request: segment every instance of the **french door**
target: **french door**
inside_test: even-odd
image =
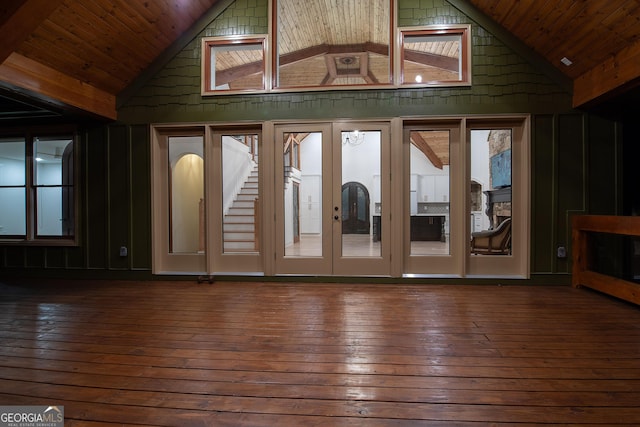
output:
[[[334,276],[380,276],[527,277],[529,268],[529,205],[530,189],[528,117],[456,118],[392,119],[388,121],[241,124],[231,125],[155,126],[152,136],[153,273]]]
[[[319,124],[279,125],[275,127],[275,249],[276,253],[275,274],[332,275],[390,275],[390,214],[389,210],[390,176],[389,169],[390,129],[388,123],[317,123]]]
[[[209,164],[207,171],[208,194],[205,198],[207,227],[206,239],[207,255],[207,273],[212,275],[217,274],[256,273],[263,271],[262,240],[263,206],[261,170],[262,131],[260,127],[229,126],[231,127],[211,127],[207,149]]]

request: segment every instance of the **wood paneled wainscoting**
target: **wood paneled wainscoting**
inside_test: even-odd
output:
[[[0,287],[0,405],[64,405],[65,426],[153,425],[158,426],[399,426],[560,425],[640,425],[640,312],[637,306],[585,289],[537,286],[310,283],[218,282],[212,285],[180,281],[140,282],[77,281],[39,282],[3,282]]]

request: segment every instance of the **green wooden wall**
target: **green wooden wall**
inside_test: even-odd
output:
[[[473,71],[471,87],[321,92],[203,97],[200,93],[200,38],[205,36],[267,33],[268,0],[236,0],[197,35],[186,42],[183,48],[131,94],[120,107],[118,123],[84,130],[81,136],[81,244],[80,248],[18,247],[0,247],[0,266],[5,271],[22,272],[26,269],[47,274],[130,277],[151,277],[151,257],[150,148],[149,125],[153,123],[223,122],[240,120],[365,118],[380,117],[523,113],[532,114],[531,267],[533,282],[569,283],[570,260],[556,258],[557,246],[571,247],[571,215],[584,213],[621,214],[620,128],[617,122],[571,109],[571,94],[563,84],[502,34],[498,38],[481,17],[463,9],[456,0],[398,0],[398,20],[400,26],[439,24],[472,24]],[[128,247],[129,257],[119,257],[120,246]]]

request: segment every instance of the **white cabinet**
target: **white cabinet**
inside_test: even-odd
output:
[[[435,176],[431,175],[422,175],[420,181],[420,195],[419,200],[423,202],[435,202]]]
[[[424,175],[419,178],[418,201],[432,203],[449,203],[449,175]]]
[[[434,202],[449,202],[449,175],[436,175],[435,180]]]

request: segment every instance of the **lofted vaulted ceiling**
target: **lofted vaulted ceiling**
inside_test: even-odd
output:
[[[233,0],[3,0],[0,4],[0,119],[12,120],[22,112],[23,117],[44,116],[53,111],[70,111],[108,119],[116,119],[116,98],[124,91],[160,57],[177,46],[189,29],[211,19]],[[580,107],[624,91],[640,83],[640,1],[629,0],[448,0],[456,7],[475,18],[481,16],[517,38],[525,46],[573,82],[575,107]],[[311,25],[321,21],[311,15],[312,8],[302,8],[293,25]],[[353,10],[371,12],[355,6],[367,3],[361,0],[342,0],[341,4],[353,2]],[[292,40],[290,55],[298,49],[293,43],[302,43],[299,49],[307,47],[311,41]],[[352,24],[358,19],[346,19],[343,12],[332,18]],[[570,59],[571,65],[562,64],[562,58]],[[338,9],[329,7],[323,13],[331,13]],[[373,37],[380,32],[373,29]]]

